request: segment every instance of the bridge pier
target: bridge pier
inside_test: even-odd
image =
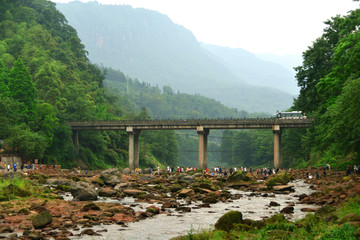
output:
[[[73,130],[73,142],[75,146],[76,154],[77,156],[79,153],[79,130]]]
[[[202,169],[206,169],[207,167],[208,158],[207,157],[208,139],[207,137],[209,133],[209,129],[204,128],[201,126],[197,126],[197,132],[199,135],[199,168]]]
[[[129,168],[132,170],[139,167],[139,136],[141,132],[141,130],[132,129],[134,128],[132,127],[126,127],[126,132],[128,133],[129,137],[129,152],[128,150],[129,158]]]
[[[274,167],[277,168],[277,167],[281,168],[282,166],[282,162],[281,145],[281,132],[280,125],[275,125],[273,126],[274,142]]]

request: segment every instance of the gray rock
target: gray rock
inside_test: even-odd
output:
[[[130,185],[127,183],[121,183],[117,184],[114,188],[114,190],[118,190],[122,188],[128,187]]]
[[[14,231],[8,226],[4,226],[0,227],[0,233],[11,233]]]
[[[49,211],[44,211],[34,217],[32,221],[33,227],[36,229],[40,229],[45,227],[49,224],[52,223],[52,216]]]
[[[120,170],[116,168],[110,168],[112,169],[108,169],[100,173],[100,179],[104,181],[105,185],[109,185],[114,187],[115,186],[120,183],[121,183],[121,175],[122,177]]]
[[[58,186],[56,185],[62,185],[71,186],[73,182],[72,180],[66,179],[48,179],[47,182],[47,184]]]
[[[180,174],[177,179],[179,183],[186,183],[190,185],[194,183],[195,181],[195,180],[194,176],[192,176],[185,174]]]
[[[93,200],[97,200],[97,193],[94,186],[91,184],[85,182],[79,181],[81,182],[76,182],[71,185],[71,193],[75,201],[76,200],[82,201]]]
[[[122,174],[130,174],[131,172],[130,168],[125,168],[122,170]]]

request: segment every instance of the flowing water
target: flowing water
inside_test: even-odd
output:
[[[97,240],[105,239],[124,240],[130,240],[134,239],[141,240],[166,240],[181,235],[185,235],[190,231],[195,231],[212,228],[218,219],[225,213],[231,210],[239,211],[243,214],[243,218],[258,220],[268,217],[280,212],[281,209],[289,205],[289,203],[295,203],[293,214],[285,215],[292,220],[297,220],[305,216],[307,213],[301,211],[301,208],[309,207],[313,208],[317,206],[311,205],[297,204],[298,200],[298,195],[303,194],[309,195],[313,192],[308,185],[301,180],[288,183],[294,185],[295,192],[288,194],[268,194],[271,196],[264,197],[260,194],[255,195],[251,192],[231,190],[231,194],[242,194],[242,197],[232,202],[211,204],[209,208],[199,208],[195,207],[201,202],[194,202],[186,206],[192,208],[191,212],[185,213],[176,212],[175,209],[167,209],[167,212],[155,216],[138,222],[129,223],[125,226],[117,225],[99,225],[92,228],[95,231],[107,229],[107,232],[101,232],[101,236],[75,236],[71,239],[77,239],[88,240],[92,239]],[[133,198],[125,198],[118,202],[128,206],[133,205],[134,211],[145,211],[146,206],[151,204],[140,203],[136,203]],[[277,207],[269,207],[270,201],[275,201],[281,205]],[[73,233],[80,233],[82,229],[79,231]],[[134,208],[134,204],[138,205]]]

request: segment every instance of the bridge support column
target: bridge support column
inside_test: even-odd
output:
[[[275,168],[280,167],[278,168],[282,167],[282,162],[281,145],[281,130],[279,125],[275,125],[273,126],[274,142],[274,166]]]
[[[206,169],[207,167],[207,153],[208,141],[207,137],[209,133],[209,129],[205,129],[201,126],[198,126],[197,128],[197,132],[199,135],[199,168],[202,169]]]
[[[73,141],[75,146],[76,154],[77,156],[79,153],[79,130],[74,130],[73,133]]]
[[[128,127],[127,126],[126,131],[129,135],[129,152],[128,150],[129,158],[129,168],[132,170],[139,167],[139,136],[141,132],[140,130],[133,129],[133,127]]]

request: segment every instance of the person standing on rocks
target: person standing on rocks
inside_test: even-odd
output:
[[[10,170],[10,164],[7,164],[7,172],[11,171]]]

